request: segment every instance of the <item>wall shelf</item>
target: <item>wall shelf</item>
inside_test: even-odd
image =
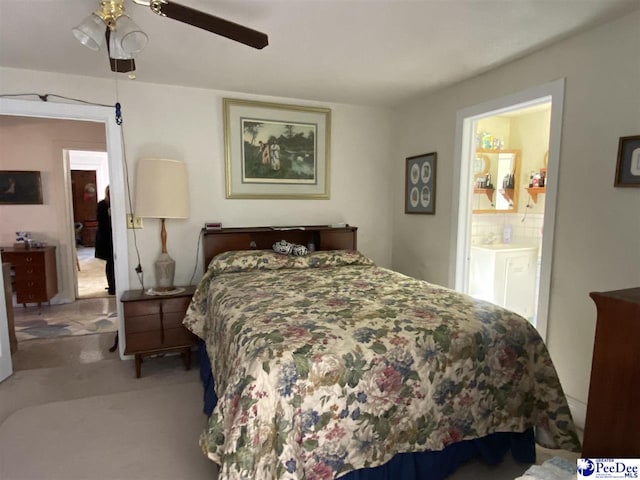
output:
[[[529,194],[535,203],[537,203],[537,200],[538,194],[547,192],[546,191],[546,187],[527,187],[526,189]]]
[[[485,193],[490,202],[493,202],[493,197],[495,189],[491,188],[474,188],[474,193]]]

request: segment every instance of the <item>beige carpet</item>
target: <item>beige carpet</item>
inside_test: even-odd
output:
[[[105,261],[91,256],[79,256],[79,261],[80,269],[77,273],[78,279],[78,294],[79,298],[86,298],[105,297],[109,295],[105,289],[107,286],[105,271]]]
[[[0,427],[0,477],[4,480],[46,480],[155,479],[216,479],[217,473],[216,466],[204,456],[198,446],[198,438],[206,420],[201,410],[202,386],[195,382],[144,390],[50,403],[44,405],[25,408],[14,413]]]

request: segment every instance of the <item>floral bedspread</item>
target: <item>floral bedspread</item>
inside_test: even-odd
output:
[[[220,479],[333,479],[355,469],[383,464],[399,452],[439,450],[455,442],[477,438],[496,432],[521,432],[534,425],[544,431],[549,447],[579,451],[579,444],[566,400],[546,347],[535,329],[519,315],[439,286],[420,281],[377,266],[357,252],[335,251],[314,253],[305,257],[288,257],[265,251],[223,253],[214,259],[196,291],[184,324],[207,343],[219,401],[200,440],[205,453],[220,466]]]

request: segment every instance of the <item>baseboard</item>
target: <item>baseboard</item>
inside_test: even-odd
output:
[[[586,416],[587,404],[570,396],[566,396],[571,413],[575,424],[578,429],[583,430],[585,429]]]

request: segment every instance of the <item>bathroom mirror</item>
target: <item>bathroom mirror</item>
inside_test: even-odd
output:
[[[477,149],[471,165],[473,176],[473,186],[472,207],[473,213],[501,213],[516,212],[518,205],[518,193],[520,185],[519,179],[520,165],[520,150],[487,150]]]

